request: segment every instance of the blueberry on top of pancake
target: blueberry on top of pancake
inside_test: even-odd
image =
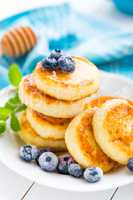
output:
[[[51,54],[42,61],[42,65],[44,69],[51,70],[59,70],[65,72],[70,72],[74,71],[75,67],[75,64],[73,59],[69,56],[65,56],[61,50],[55,49],[57,50],[52,51]]]

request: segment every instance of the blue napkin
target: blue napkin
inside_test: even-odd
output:
[[[36,46],[26,55],[20,58],[15,59],[4,56],[0,56],[0,75],[4,78],[0,79],[0,87],[6,86],[8,84],[6,71],[9,65],[14,62],[18,63],[22,70],[24,74],[30,73],[34,68],[37,62],[47,55],[53,49],[60,48],[72,55],[77,55],[86,56],[100,68],[107,71],[123,74],[133,78],[133,32],[123,32],[118,28],[106,23],[103,21],[98,20],[91,16],[79,13],[75,10],[68,4],[61,4],[63,5],[45,7],[24,12],[20,14],[11,17],[0,22],[0,38],[9,28],[13,27],[25,25],[31,26],[36,33],[38,38],[38,42]]]

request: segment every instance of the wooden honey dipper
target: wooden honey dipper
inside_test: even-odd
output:
[[[37,39],[36,35],[30,27],[26,26],[22,26],[15,28],[5,33],[1,40],[1,53],[8,56],[14,57],[18,57],[23,55],[32,49],[35,45],[37,41]]]

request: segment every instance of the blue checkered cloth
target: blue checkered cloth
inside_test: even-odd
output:
[[[63,4],[56,6],[52,6],[31,10],[11,17],[0,22],[0,38],[9,28],[13,27],[25,25],[31,26],[36,33],[38,38],[38,42],[36,46],[26,55],[20,58],[15,59],[4,56],[0,57],[0,88],[8,85],[7,70],[10,64],[14,62],[18,63],[22,70],[24,75],[32,72],[37,62],[43,58],[53,49],[59,48],[62,49],[71,55],[79,55],[84,56],[88,58],[93,62],[101,69],[111,72],[118,73],[125,75],[133,79],[133,32],[123,32],[118,28],[106,23],[91,16],[79,13],[75,10],[68,4]]]

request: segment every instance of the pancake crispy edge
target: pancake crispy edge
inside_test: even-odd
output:
[[[129,100],[126,99],[118,96],[99,96],[99,97],[91,99],[90,101],[90,99],[86,102],[85,106],[85,110],[86,109],[97,107],[100,107],[106,102],[109,100],[116,99],[123,99],[129,101],[127,102],[133,106],[133,101]]]
[[[132,105],[128,103],[128,101],[121,99],[112,99],[114,100],[110,100],[103,104],[101,108],[97,109],[97,110],[94,115],[93,120],[93,124],[94,134],[97,142],[101,148],[109,157],[118,162],[121,164],[127,164],[129,158],[133,156],[133,107]]]
[[[27,113],[23,112],[19,114],[19,119],[21,127],[21,129],[18,133],[19,136],[24,143],[34,145],[39,148],[47,148],[47,147],[51,149],[51,150],[56,152],[61,151],[61,152],[63,151],[67,151],[65,143],[66,142],[62,139],[55,139],[53,138],[45,139],[39,136],[31,127],[26,118],[26,114]]]
[[[64,139],[66,128],[67,128],[70,121],[69,119],[65,119],[57,118],[48,117],[31,109],[32,108],[27,108],[26,113],[27,120],[28,120],[31,126],[37,133],[39,135],[44,138],[63,139]]]
[[[89,109],[84,111],[73,119],[70,123],[66,131],[65,136],[65,141],[69,152],[79,164],[85,168],[91,166],[98,166],[102,168],[104,172],[107,172],[112,170],[118,166],[118,164],[112,160],[104,153],[96,142],[93,133],[92,124],[92,120],[95,110],[96,109]]]
[[[29,76],[24,77],[21,82],[19,88],[19,96],[22,102],[26,105],[30,107],[34,110],[45,115],[57,118],[71,118],[75,116],[83,110],[87,98],[75,101],[69,101],[59,100],[51,97],[43,93],[39,90],[38,90],[36,86],[33,78],[32,75],[27,75]]]

